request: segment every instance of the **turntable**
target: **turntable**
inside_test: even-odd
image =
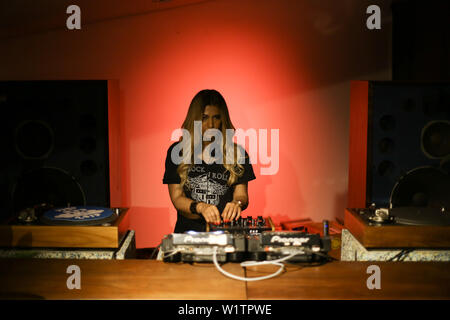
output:
[[[450,248],[450,225],[448,222],[450,213],[448,211],[442,212],[438,209],[429,208],[425,208],[403,207],[405,208],[396,208],[389,210],[390,219],[386,221],[376,221],[372,220],[373,214],[369,209],[361,209],[347,208],[345,211],[345,228],[349,230],[354,237],[366,248]],[[446,221],[446,225],[434,223],[434,222]],[[425,224],[417,224],[421,221],[427,222]]]
[[[110,209],[106,208],[77,206],[67,206],[69,207],[57,208],[48,210],[41,214],[37,213],[39,208],[29,208],[23,211],[14,219],[0,226],[0,247],[18,247],[25,248],[34,247],[57,248],[117,248],[125,236],[128,230],[129,219],[127,217],[128,208],[116,208]]]
[[[373,204],[367,208],[346,208],[345,213],[345,226],[360,243],[366,248],[450,248],[450,178],[448,174],[439,169],[431,167],[419,167],[410,171],[399,179],[392,190],[387,208],[378,208]]]

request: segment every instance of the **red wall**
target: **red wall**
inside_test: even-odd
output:
[[[387,3],[381,3],[383,21],[382,30],[370,31],[365,28],[366,4],[359,0],[342,1],[216,0],[161,11],[86,24],[78,31],[67,31],[64,20],[60,29],[27,36],[4,39],[0,45],[0,80],[41,79],[118,79],[120,84],[120,131],[122,198],[120,204],[131,208],[131,226],[136,232],[138,248],[156,246],[163,235],[172,232],[176,219],[176,213],[170,201],[166,185],[162,184],[164,162],[172,131],[181,125],[192,97],[203,88],[217,89],[223,94],[228,104],[232,120],[237,128],[279,129],[280,140],[279,171],[275,175],[261,176],[259,163],[254,166],[257,179],[249,184],[250,206],[246,214],[271,216],[275,222],[303,218],[316,220],[342,218],[347,196],[349,100],[350,79],[390,80],[390,28]]]

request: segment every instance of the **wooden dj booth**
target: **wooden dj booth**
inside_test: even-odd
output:
[[[91,257],[83,256],[75,259],[70,256],[54,258],[0,258],[0,299],[8,299],[93,300],[97,299],[178,300],[323,300],[337,299],[341,300],[404,299],[450,299],[450,263],[439,261],[428,262],[418,261],[389,262],[385,261],[340,261],[341,247],[334,247],[328,254],[336,260],[320,265],[310,263],[294,264],[286,263],[284,271],[279,275],[269,279],[254,281],[235,280],[222,274],[212,262],[164,262],[160,260],[119,258],[105,259],[98,256]],[[274,273],[279,267],[272,265],[244,267],[238,262],[220,263],[224,270],[236,276],[248,278],[263,277]],[[127,210],[122,210],[120,217],[113,225],[120,236],[126,223]],[[374,264],[379,268],[379,289],[368,285]],[[79,288],[70,288],[69,284],[73,271],[70,266],[77,266],[79,271]],[[88,226],[86,232],[95,230]],[[34,237],[39,238],[37,232]]]
[[[337,299],[341,300],[434,299],[450,299],[450,263],[443,261],[404,261],[398,262],[376,261],[340,261],[342,247],[335,248],[328,253],[337,260],[320,265],[304,263],[300,265],[286,263],[284,271],[279,275],[269,279],[257,281],[243,281],[230,278],[222,274],[213,263],[203,262],[165,262],[158,260],[134,259],[134,255],[111,258],[105,258],[97,254],[92,257],[84,255],[74,258],[70,256],[46,256],[22,258],[16,256],[0,258],[0,299],[94,300],[99,299],[176,300],[323,300]],[[237,262],[227,262],[220,264],[224,270],[234,275],[247,278],[261,277],[273,274],[279,267],[271,265],[243,267]],[[117,221],[107,228],[112,228],[114,246],[121,247],[126,238],[123,234],[127,224],[126,215],[128,211],[124,207]],[[68,283],[72,275],[71,266],[78,266],[80,288],[69,289]],[[371,269],[374,265],[379,267],[380,288],[370,288]],[[11,227],[9,240],[20,239],[15,235],[18,231],[16,227]],[[40,239],[40,233],[33,227],[29,231],[33,233],[33,239]],[[93,232],[97,227],[87,226],[82,234]],[[101,232],[100,238],[106,236]]]

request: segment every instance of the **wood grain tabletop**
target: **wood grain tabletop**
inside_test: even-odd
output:
[[[95,299],[123,299],[200,300],[311,300],[334,299],[344,300],[357,299],[450,299],[450,263],[437,262],[332,262],[319,266],[303,266],[287,264],[284,272],[275,278],[259,281],[246,282],[229,278],[220,273],[212,263],[168,263],[152,260],[79,260],[57,259],[0,259],[0,299]],[[239,263],[226,263],[221,266],[230,273],[243,277],[251,277],[267,275],[277,270],[276,266],[241,267]],[[68,289],[67,282],[72,273],[66,273],[69,265],[77,265],[80,269],[80,289]],[[367,270],[370,265],[379,266],[380,288],[369,289],[367,284],[373,274]]]

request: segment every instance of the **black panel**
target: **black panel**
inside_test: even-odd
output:
[[[2,151],[0,162],[0,218],[8,217],[22,209],[43,203],[50,205],[88,205],[109,206],[108,106],[107,81],[11,81],[9,82],[0,82],[0,109],[4,115],[0,131],[0,147]]]

